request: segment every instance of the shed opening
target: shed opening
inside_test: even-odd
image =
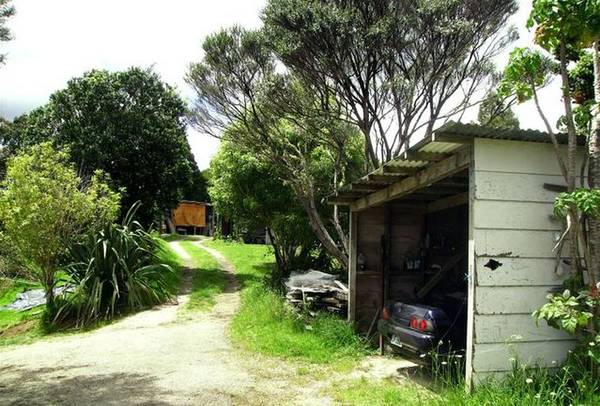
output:
[[[415,357],[434,349],[442,351],[465,351],[467,338],[468,262],[468,241],[469,219],[468,198],[469,178],[466,170],[399,198],[388,202],[382,206],[370,208],[357,213],[357,223],[356,320],[359,329],[368,334],[373,333],[376,326],[383,339],[380,345]]]

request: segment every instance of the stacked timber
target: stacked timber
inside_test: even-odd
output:
[[[297,308],[307,310],[310,312],[319,310],[335,313],[344,316],[347,314],[349,289],[343,283],[336,279],[334,275],[327,274],[319,271],[311,270],[304,273],[293,272],[290,277],[284,283],[287,291],[286,296],[287,301]]]

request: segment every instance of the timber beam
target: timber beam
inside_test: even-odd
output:
[[[390,174],[386,175],[372,174],[367,177],[368,181],[381,182],[387,184],[395,183],[396,182],[406,177],[407,176]]]
[[[417,190],[456,174],[468,168],[471,157],[471,148],[462,148],[455,153],[450,157],[438,162],[434,163],[424,168],[412,176],[406,178],[385,188],[358,199],[350,206],[352,211],[359,211],[370,207],[377,206],[400,197],[405,196]]]
[[[416,167],[405,167],[399,166],[385,165],[381,168],[384,174],[405,175],[412,175],[417,172],[420,168]]]
[[[441,153],[424,152],[412,151],[406,151],[402,156],[404,160],[410,161],[429,162],[438,162],[448,158],[451,154]]]

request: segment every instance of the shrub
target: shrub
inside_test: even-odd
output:
[[[48,309],[52,310],[54,297],[53,290],[56,284],[55,274],[61,266],[68,247],[79,240],[88,232],[102,227],[115,220],[119,209],[119,193],[112,191],[104,180],[104,174],[96,171],[90,180],[82,179],[69,161],[68,151],[54,149],[48,142],[23,151],[9,160],[6,177],[0,190],[0,221],[3,235],[8,238],[19,257],[45,289]]]
[[[74,291],[64,296],[60,307],[52,322],[61,325],[73,323],[78,327],[100,320],[113,318],[116,313],[140,309],[167,301],[175,294],[177,276],[173,268],[168,264],[162,262],[159,256],[160,245],[156,238],[147,232],[133,217],[139,204],[135,204],[129,211],[121,224],[111,224],[96,232],[90,233],[84,241],[73,246],[70,252],[71,263],[66,269],[69,282],[74,283]]]

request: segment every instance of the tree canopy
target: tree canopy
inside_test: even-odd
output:
[[[168,209],[175,207],[186,191],[193,190],[193,181],[199,179],[199,173],[187,141],[184,117],[186,109],[185,103],[173,88],[162,82],[157,74],[148,69],[132,68],[125,71],[112,73],[107,71],[95,70],[69,81],[66,88],[51,95],[49,103],[27,115],[14,120],[14,129],[7,134],[6,145],[12,151],[50,139],[57,146],[68,146],[74,163],[86,174],[100,168],[108,173],[116,188],[125,188],[123,195],[123,206],[125,210],[138,200],[143,203],[137,215],[142,223],[148,224],[157,219]]]
[[[275,55],[269,50],[262,33],[234,27],[216,33],[208,37],[203,44],[204,56],[203,60],[190,66],[186,79],[196,92],[197,96],[190,113],[191,122],[200,130],[235,143],[242,149],[276,168],[281,179],[289,185],[308,216],[308,221],[320,242],[342,265],[347,262],[345,235],[339,221],[337,208],[327,217],[319,210],[320,200],[325,189],[330,193],[337,191],[337,187],[347,179],[358,176],[362,159],[354,153],[363,145],[355,127],[345,122],[335,115],[335,98],[320,98],[292,74],[277,71]],[[314,170],[313,163],[317,152],[327,156],[331,163],[326,182],[319,182],[320,173]]]
[[[505,129],[519,129],[519,121],[508,103],[497,93],[492,91],[488,94],[479,107],[478,120],[481,125],[489,126],[494,128]]]
[[[339,115],[358,126],[364,135],[367,160],[371,168],[377,166],[380,160],[386,161],[399,154],[407,145],[411,136],[418,132],[431,132],[438,120],[444,120],[470,106],[475,90],[486,84],[494,70],[491,61],[514,37],[514,31],[505,29],[504,24],[517,8],[515,0],[381,1],[270,0],[263,14],[264,32],[270,46],[285,66],[301,78],[311,90],[324,99],[335,97],[339,105]]]

